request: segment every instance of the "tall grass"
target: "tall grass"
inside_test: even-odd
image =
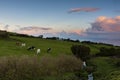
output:
[[[3,57],[0,58],[0,80],[41,80],[41,78],[44,78],[48,76],[62,76],[67,73],[73,73],[79,70],[81,70],[81,62],[82,64],[81,60],[79,60],[73,56],[64,55],[60,55],[56,57],[48,56],[50,55],[45,55],[41,57],[40,58],[36,56],[32,56],[32,57],[24,55],[24,56],[19,57],[15,56]]]

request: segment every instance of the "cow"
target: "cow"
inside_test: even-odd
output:
[[[30,46],[30,48],[29,46],[27,50],[35,50],[35,47],[34,46]]]
[[[27,45],[24,43],[22,43],[21,46],[24,47]]]
[[[48,48],[47,51],[48,54],[51,50],[51,48]]]
[[[86,67],[86,63],[87,62],[83,61],[83,67]]]
[[[37,49],[37,54],[41,53],[40,52],[40,49]]]
[[[16,45],[19,46],[22,44],[20,42],[16,42]]]

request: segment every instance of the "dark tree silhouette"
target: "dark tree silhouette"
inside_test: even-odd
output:
[[[78,58],[82,58],[80,59],[85,60],[89,58],[90,52],[90,48],[86,46],[82,45],[73,45],[71,48],[72,53]]]

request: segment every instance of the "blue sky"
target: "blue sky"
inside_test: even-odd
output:
[[[68,38],[77,39],[90,40],[94,41],[99,39],[100,40],[104,41],[109,37],[108,33],[113,35],[113,32],[119,34],[120,24],[117,23],[119,23],[120,9],[119,10],[120,4],[120,0],[0,0],[0,29],[14,32],[23,33],[33,35],[39,35],[43,34],[45,36],[56,36]],[[98,30],[98,26],[103,29],[104,29],[102,32]],[[94,35],[96,34],[95,30],[97,30],[97,34],[99,31],[99,36]],[[110,20],[116,22],[114,23],[108,23]],[[114,40],[112,38],[112,40],[114,44]],[[103,32],[107,34],[102,34]],[[118,42],[120,39],[117,39]],[[102,23],[101,21],[102,18]],[[96,25],[97,23],[97,27]],[[94,25],[94,29],[93,27]],[[112,34],[111,32],[112,30]]]

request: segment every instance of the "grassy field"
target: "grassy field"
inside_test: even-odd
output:
[[[41,55],[46,54],[47,54],[47,48],[50,48],[48,47],[52,48],[51,54],[53,55],[62,54],[71,54],[71,53],[70,49],[71,45],[75,44],[79,44],[80,43],[65,42],[66,41],[49,40],[44,39],[32,38],[18,37],[10,37],[14,40],[4,40],[0,39],[0,46],[1,50],[0,51],[0,56],[14,55],[18,55],[25,54],[29,55],[32,54],[30,55],[37,53],[33,51],[27,51],[27,48],[30,46],[36,46],[34,47],[39,48],[41,49],[41,53],[40,53]],[[25,42],[26,44],[26,46],[24,47],[18,46],[17,47],[16,42]],[[16,41],[17,40],[19,41]]]
[[[110,46],[99,44],[101,45],[95,44],[84,44],[76,42],[70,42],[58,40],[51,40],[35,38],[20,37],[10,36],[11,39],[7,40],[3,39],[0,39],[0,57],[7,56],[11,56],[15,55],[18,56],[27,55],[34,56],[36,53],[36,51],[29,51],[26,49],[30,46],[36,46],[34,47],[39,48],[41,49],[41,53],[38,56],[40,57],[44,55],[47,55],[48,54],[52,56],[56,56],[61,54],[72,55],[71,49],[70,49],[72,45],[76,44],[80,44],[85,45],[89,47],[90,47],[91,51],[90,54],[93,55],[99,52],[100,47],[107,47],[109,48]],[[120,71],[120,68],[114,67],[112,62],[110,62],[111,60],[111,58],[107,57],[95,57],[91,58],[88,62],[89,62],[97,66],[97,68],[95,72],[94,71],[94,76],[95,80],[108,80],[106,79],[105,79],[107,75],[108,77],[109,75],[109,74],[115,71]],[[24,47],[18,46],[17,47],[16,42],[22,42],[26,43],[26,46]],[[47,53],[47,48],[50,48],[48,47],[52,48],[51,52],[49,53]],[[49,79],[49,77],[45,80],[53,80],[54,77],[50,77]],[[113,75],[113,80],[118,80],[120,79],[115,79]],[[120,75],[119,73],[117,77],[120,76]],[[54,80],[56,80],[55,78]]]
[[[95,66],[96,64],[97,68],[95,72],[94,71],[95,79],[96,80],[108,80],[104,78],[107,76],[111,73],[115,71],[120,71],[120,68],[116,68],[113,64],[111,60],[113,60],[111,58],[107,57],[99,57],[91,59],[91,61]],[[120,75],[120,74],[119,73],[119,75]],[[109,77],[110,77],[111,76],[109,76]],[[117,79],[116,78],[116,80],[117,80]]]
[[[0,54],[1,52],[0,56],[15,55],[27,54],[28,55],[36,53],[37,52],[31,51],[27,51],[27,48],[30,46],[35,46],[36,48],[40,48],[41,50],[41,55],[46,54],[47,52],[47,48],[50,48],[48,47],[52,48],[51,54],[53,55],[62,54],[66,54],[71,55],[72,53],[71,54],[71,49],[70,49],[72,45],[76,44],[80,44],[82,43],[74,42],[70,42],[58,40],[50,40],[35,38],[18,37],[11,36],[11,40],[6,40],[0,39],[0,49],[1,47]],[[90,45],[92,44],[82,44],[87,46],[90,47],[91,51],[91,54],[95,54],[95,53],[99,52],[99,48],[103,46],[106,46],[104,45],[99,45],[99,46],[94,44]],[[26,44],[26,46],[24,47],[18,46],[17,47],[16,42],[25,42]],[[106,47],[108,47],[107,45]]]

